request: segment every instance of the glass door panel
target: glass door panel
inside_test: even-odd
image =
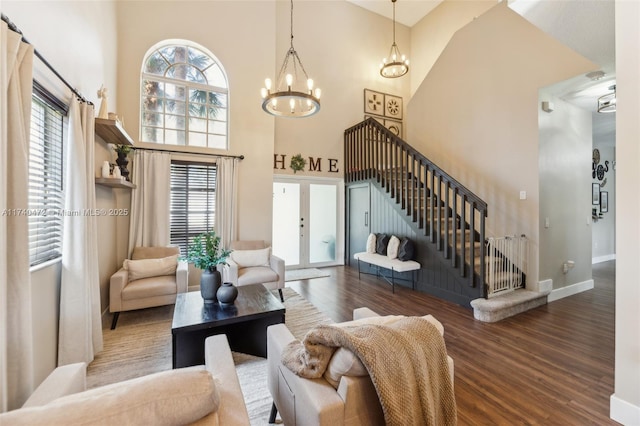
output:
[[[301,216],[300,208],[301,204],[301,188],[299,183],[292,183],[274,182],[273,191],[273,219],[272,226],[273,254],[284,259],[286,267],[300,265],[300,228],[299,223]]]
[[[337,188],[335,184],[309,184],[309,221],[308,225],[309,243],[309,264],[332,262],[336,260],[337,215]]]

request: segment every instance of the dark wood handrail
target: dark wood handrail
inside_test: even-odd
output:
[[[469,286],[484,285],[485,267],[485,219],[487,215],[487,203],[403,140],[373,118],[369,118],[345,130],[344,135],[345,183],[374,179],[405,211],[412,220],[437,247],[446,259],[451,259],[451,266],[460,270],[461,276],[468,277]]]

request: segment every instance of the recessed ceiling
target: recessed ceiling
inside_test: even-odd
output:
[[[443,0],[397,0],[396,5],[396,22],[400,23],[408,27],[412,27],[431,11],[440,4]],[[389,19],[393,19],[393,8],[391,0],[346,0],[349,2],[383,16]]]

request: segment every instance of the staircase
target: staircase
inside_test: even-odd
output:
[[[476,195],[374,119],[370,118],[346,130],[344,134],[345,182],[347,186],[367,181],[380,192],[386,194],[387,200],[395,205],[395,210],[419,237],[419,247],[422,259],[417,259],[423,266],[419,289],[467,306],[475,299],[487,299],[488,289],[486,282],[487,272],[496,268],[487,261],[505,263],[505,255],[497,256],[493,245],[490,253],[485,237],[485,220],[487,216],[487,204]],[[525,276],[523,272],[508,262],[510,272]],[[493,298],[493,306],[500,303],[501,296]],[[430,272],[438,271],[434,279],[428,280]],[[447,281],[446,289],[439,287],[439,281]],[[491,318],[499,318],[500,314],[491,314]],[[373,232],[386,232],[383,228]],[[509,304],[509,309],[513,310],[513,305]],[[515,292],[521,295],[522,289]]]

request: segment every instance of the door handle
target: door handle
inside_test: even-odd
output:
[[[365,222],[364,226],[369,226],[368,223],[368,216],[369,212],[365,212],[365,216],[364,220]]]

